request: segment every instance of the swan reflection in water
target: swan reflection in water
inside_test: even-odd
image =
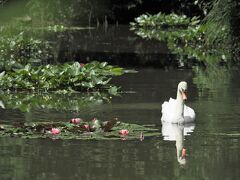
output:
[[[175,124],[166,122],[162,122],[162,132],[163,140],[168,141],[176,141],[176,149],[177,159],[179,163],[179,164],[184,165],[186,164],[186,150],[184,146],[184,138],[186,135],[190,135],[190,133],[192,133],[195,127],[195,124],[191,123],[185,124]]]

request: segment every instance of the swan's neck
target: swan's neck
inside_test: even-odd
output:
[[[184,128],[182,127],[177,127],[179,128],[177,132],[176,130],[176,149],[177,159],[180,164],[186,164],[186,160],[185,157],[182,157],[182,151],[184,147]]]
[[[176,106],[177,113],[181,115],[183,118],[184,106],[184,101],[181,94],[179,90],[177,91],[177,95],[176,102],[177,102],[176,104],[177,108]]]
[[[178,126],[178,130],[176,132],[175,130],[176,136],[176,144],[177,158],[181,158],[182,148],[183,150],[184,144],[184,131],[183,133],[184,129],[182,125],[182,127]]]

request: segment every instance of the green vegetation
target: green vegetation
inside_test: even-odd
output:
[[[160,12],[161,13],[159,13],[155,15],[148,14],[144,14],[136,18],[135,19],[136,22],[134,22],[130,23],[132,27],[133,28],[135,29],[139,27],[143,27],[147,28],[148,27],[164,28],[171,28],[169,27],[176,28],[185,28],[189,26],[193,26],[197,25],[200,21],[198,17],[189,18],[185,15],[178,15],[174,13],[167,15]]]
[[[14,109],[20,110],[22,112],[30,112],[39,109],[53,110],[62,112],[65,111],[78,112],[83,108],[88,108],[96,105],[100,105],[104,103],[109,103],[111,100],[111,95],[108,93],[97,92],[85,93],[87,92],[81,93],[62,93],[58,94],[54,92],[52,93],[49,92],[45,93],[41,93],[23,92],[19,93],[13,92],[1,92],[0,95],[0,100],[1,98],[0,104],[2,108],[15,110]]]
[[[179,64],[184,63],[188,64],[187,59],[194,59],[198,61],[198,63],[203,63],[208,66],[224,63],[230,58],[230,54],[226,50],[224,47],[214,46],[214,44],[211,45],[206,43],[205,35],[206,31],[205,32],[206,26],[201,24],[198,17],[189,18],[183,15],[182,16],[178,16],[174,14],[167,15],[160,13],[156,15],[143,15],[135,19],[136,23],[131,23],[131,29],[135,31],[135,33],[144,38],[152,39],[156,39],[162,41],[166,41],[168,46],[170,50],[178,56]]]
[[[217,44],[224,43],[224,44],[229,43],[230,38],[231,34],[231,19],[232,11],[237,7],[236,2],[232,1],[220,0],[213,0],[211,4],[212,9],[203,20],[203,23],[205,27],[206,37],[207,43],[213,44]]]
[[[48,138],[68,140],[69,139],[89,139],[104,140],[108,139],[111,140],[118,139],[116,140],[122,139],[126,140],[127,139],[138,139],[143,140],[144,136],[149,137],[159,136],[160,134],[159,130],[153,126],[148,126],[133,124],[124,123],[119,121],[115,118],[109,121],[102,121],[98,119],[94,118],[94,120],[90,121],[83,121],[82,119],[78,118],[81,121],[77,124],[69,122],[45,122],[23,123],[16,123],[12,125],[10,124],[2,124],[0,127],[0,137],[9,137],[34,138]],[[128,132],[126,135],[122,135],[118,132],[121,130],[125,130]],[[54,135],[53,128],[59,132]]]
[[[131,30],[133,30],[139,35],[144,38],[152,39],[151,38],[157,39],[161,41],[167,41],[168,44],[170,48],[178,47],[184,45],[190,45],[194,44],[197,40],[201,40],[201,38],[203,34],[204,33],[202,27],[201,29],[199,25],[199,20],[196,16],[191,19],[183,15],[184,16],[179,16],[175,14],[166,15],[161,13],[160,13],[156,15],[143,15],[135,19],[136,23],[131,23]],[[175,28],[177,27],[183,27],[181,28]]]
[[[24,66],[30,63],[33,64],[44,62],[53,57],[51,53],[52,46],[49,43],[49,42],[38,39],[31,38],[24,35],[24,32],[15,35],[11,33],[9,34],[11,35],[6,35],[7,33],[2,31],[0,34],[1,34],[0,41],[0,70],[3,71],[11,71],[14,69],[19,69],[24,68]]]
[[[54,26],[50,26],[38,28],[40,30],[44,30],[56,32],[63,32],[69,30],[82,30],[91,29],[95,29],[92,27],[72,27],[74,26],[69,27],[62,25],[52,25]]]
[[[90,91],[107,90],[112,93],[116,87],[109,84],[112,76],[116,76],[124,74],[124,69],[109,65],[105,62],[101,63],[96,61],[84,65],[77,62],[61,64],[57,65],[37,66],[37,67],[28,64],[22,69],[18,69],[11,71],[2,72],[0,76],[0,83],[1,89],[6,90],[21,90],[44,91]]]
[[[0,80],[1,90],[6,91],[20,91],[45,92],[49,92],[51,91],[64,93],[69,92],[104,91],[109,93],[112,95],[116,95],[119,88],[110,84],[110,82],[113,76],[119,76],[123,74],[127,71],[122,68],[116,67],[109,65],[105,62],[99,63],[101,62],[94,61],[84,64],[76,62],[59,63],[55,61],[55,56],[57,56],[52,42],[37,34],[43,30],[54,31],[50,33],[62,32],[70,28],[63,25],[54,25],[43,27],[33,27],[25,26],[20,23],[13,24],[11,21],[9,24],[1,27],[0,32],[1,35],[0,40]],[[71,30],[79,30],[83,27],[72,27]]]
[[[215,89],[221,89],[222,94],[221,97],[222,99],[224,96],[229,91],[228,87],[226,90],[227,85],[230,83],[231,79],[231,74],[232,74],[231,70],[227,69],[224,67],[218,67],[212,66],[205,69],[197,67],[194,68],[194,72],[195,76],[193,80],[194,84],[196,84],[196,85],[199,90],[199,97],[206,95],[215,91],[217,90]],[[216,98],[219,98],[219,94],[212,94],[216,96]],[[221,79],[221,81],[216,81],[216,79]]]
[[[240,24],[240,15],[238,10],[240,6],[238,1],[234,0],[227,1],[225,0],[214,0],[208,1],[202,0],[198,0],[193,3],[203,11],[204,16],[201,16],[201,19],[196,16],[189,18],[183,14],[183,11],[178,13],[179,15],[174,14],[174,13],[166,15],[163,13],[159,13],[155,15],[145,14],[135,19],[135,23],[131,23],[132,29],[140,36],[145,38],[156,39],[162,41],[166,41],[170,50],[178,55],[179,63],[186,59],[190,60],[193,59],[198,62],[203,63],[208,67],[209,66],[224,65],[239,66],[239,54],[240,50],[239,42],[240,34],[238,28]],[[187,3],[183,1],[184,6],[189,7]]]

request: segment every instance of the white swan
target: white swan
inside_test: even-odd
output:
[[[165,122],[174,123],[189,123],[194,122],[195,118],[195,113],[193,109],[185,105],[184,106],[184,102],[187,98],[186,91],[187,93],[187,83],[184,81],[183,81],[178,84],[177,94],[177,98],[175,99],[170,98],[168,102],[166,100],[162,105],[162,116],[161,120]]]

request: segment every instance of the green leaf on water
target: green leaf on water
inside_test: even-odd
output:
[[[0,132],[0,137],[17,137],[34,139],[37,138],[54,138],[66,140],[69,139],[97,139],[95,140],[107,139],[111,140],[124,138],[129,139],[138,139],[142,133],[146,137],[151,137],[160,136],[160,130],[154,127],[147,126],[120,122],[116,119],[112,120],[107,122],[100,123],[103,124],[97,129],[93,129],[91,128],[88,130],[84,128],[84,125],[92,126],[93,123],[90,121],[84,121],[79,124],[73,124],[69,122],[45,122],[23,123],[12,125],[7,124],[1,125]],[[52,135],[50,132],[52,128],[58,128],[61,132],[57,135]],[[119,135],[119,131],[123,129],[129,130],[129,134],[127,136]]]
[[[116,86],[112,86],[108,89],[108,93],[112,95],[117,95],[118,93],[118,88]]]

